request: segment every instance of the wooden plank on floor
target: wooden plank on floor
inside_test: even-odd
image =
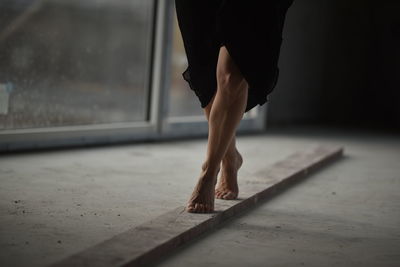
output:
[[[306,151],[299,151],[278,162],[255,173],[250,182],[240,186],[239,200],[225,200],[215,199],[215,212],[210,214],[199,214],[186,212],[183,205],[143,224],[113,237],[81,252],[71,256],[51,266],[94,266],[98,267],[107,266],[140,266],[150,264],[160,257],[169,253],[176,248],[192,240],[199,235],[213,228],[220,223],[256,205],[258,201],[271,196],[291,183],[297,181],[306,176],[311,172],[320,168],[343,155],[343,147],[329,147],[320,145]]]

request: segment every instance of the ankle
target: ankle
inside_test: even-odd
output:
[[[222,164],[225,166],[232,166],[236,165],[237,159],[238,161],[238,157],[236,153],[235,151],[235,153],[227,154],[225,156],[222,160]]]
[[[220,170],[220,164],[217,165],[213,164],[209,163],[211,162],[205,161],[202,165],[202,170],[208,174],[214,175],[218,174],[218,173]]]

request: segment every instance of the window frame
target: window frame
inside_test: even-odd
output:
[[[158,140],[198,136],[203,137],[208,135],[208,125],[205,116],[168,117],[169,92],[171,59],[172,55],[173,21],[175,14],[175,0],[153,0],[153,15],[151,28],[152,30],[150,40],[151,48],[148,50],[150,61],[147,71],[147,78],[146,85],[148,94],[147,121],[143,121],[87,125],[65,126],[8,130],[0,130],[0,152],[23,150],[42,149],[94,145],[101,145],[141,141]],[[237,133],[250,132],[262,132],[266,126],[267,104],[257,107],[245,114],[237,129]]]

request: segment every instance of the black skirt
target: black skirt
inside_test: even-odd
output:
[[[249,85],[248,92],[248,100],[245,113],[258,104],[262,105],[267,102],[267,98],[276,85],[279,73],[278,62],[279,54],[282,41],[282,31],[287,10],[294,0],[174,0],[178,23],[181,33],[188,62],[188,66],[182,75],[199,99],[202,108],[206,107],[211,100],[217,90],[216,69],[220,46],[224,45],[232,59]]]

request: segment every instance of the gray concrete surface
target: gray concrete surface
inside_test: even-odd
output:
[[[121,266],[146,266],[153,265],[155,260],[172,253],[183,245],[191,242],[202,234],[214,229],[218,225],[230,218],[234,218],[242,212],[258,205],[260,201],[276,194],[289,184],[300,180],[315,171],[340,158],[343,154],[343,148],[319,146],[295,153],[286,158],[259,170],[251,179],[250,183],[240,187],[241,192],[239,199],[227,201],[219,199],[215,199],[215,212],[203,214],[185,212],[185,206],[180,206],[140,225],[112,237],[50,266],[55,267],[79,267],[94,266],[98,267]]]
[[[159,266],[304,266],[400,266],[400,142],[399,137],[358,133],[334,135],[330,133],[296,133],[291,131],[293,135],[274,136],[284,145],[284,139],[299,143],[318,140],[329,142],[341,142],[346,146],[345,157],[283,192],[249,212],[218,227],[216,231],[203,236],[196,241],[173,254],[160,260]]]
[[[255,266],[304,264],[317,266],[329,264],[366,262],[374,260],[384,267],[400,261],[398,250],[400,236],[399,225],[400,138],[394,135],[332,129],[308,128],[289,128],[278,130],[269,130],[263,135],[238,136],[237,145],[245,160],[239,174],[240,184],[261,166],[268,165],[294,152],[322,142],[329,144],[344,145],[346,157],[334,165],[311,177],[244,216],[227,224],[222,228],[165,260],[164,265],[171,266],[192,264],[200,267],[211,262],[219,265],[242,266],[246,264]],[[55,262],[153,218],[186,202],[197,179],[206,150],[206,139],[200,139],[148,144],[137,144],[97,148],[89,148],[6,155],[0,157],[0,266],[42,266]]]

